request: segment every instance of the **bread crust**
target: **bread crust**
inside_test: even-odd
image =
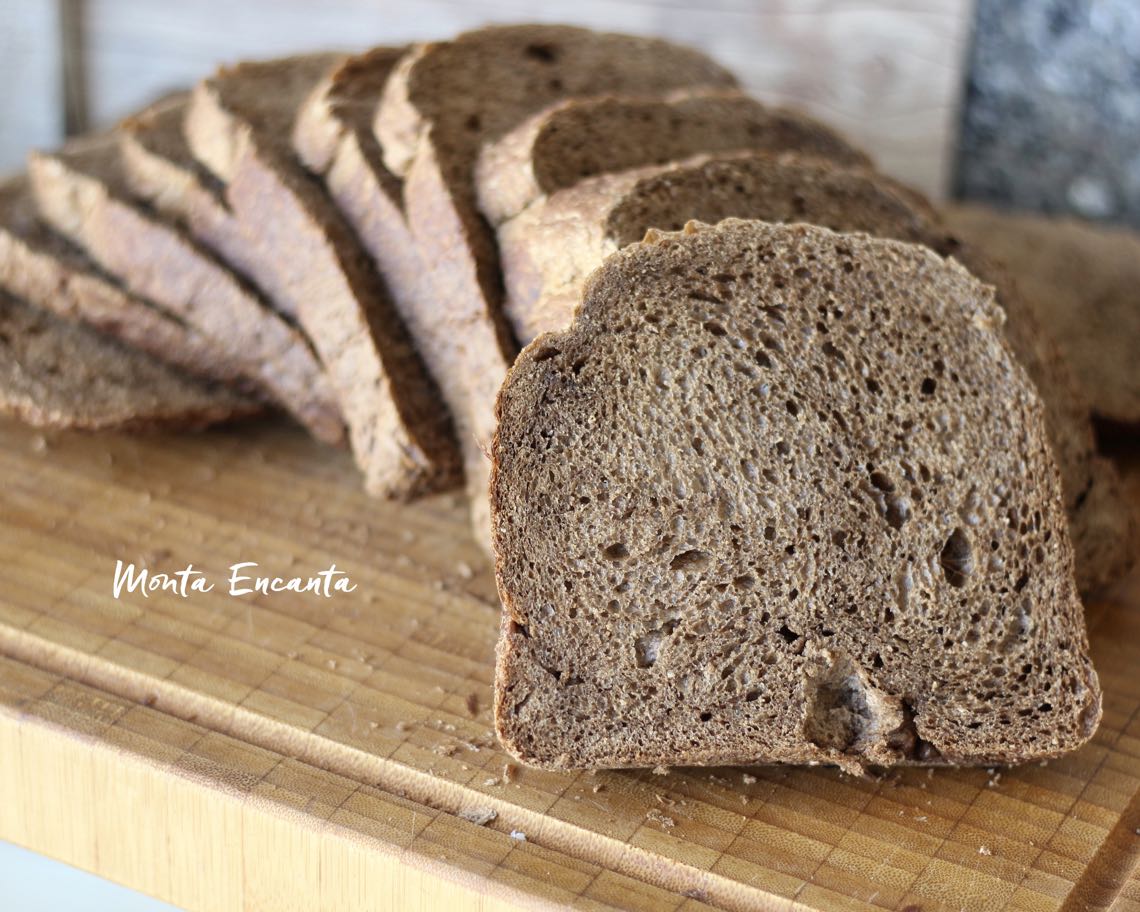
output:
[[[221,70],[195,87],[184,123],[185,134],[195,156],[225,185],[226,201],[258,244],[292,294],[297,320],[307,332],[329,376],[348,429],[350,443],[369,493],[403,500],[456,486],[462,475],[452,420],[406,331],[379,274],[341,213],[296,157],[291,138],[298,111],[321,80],[343,59],[341,55],[312,55],[299,58],[243,64]]]
[[[77,247],[39,221],[27,177],[17,176],[0,183],[0,286],[16,298],[70,320],[86,323],[97,331],[143,351],[192,375],[228,387],[248,399],[252,409],[260,402],[238,361],[227,357],[208,336],[151,303],[133,295],[110,275],[104,272]]]
[[[454,340],[465,336],[468,328],[456,324],[445,300],[437,299],[435,286],[406,220],[403,205],[403,182],[384,165],[382,152],[372,130],[372,116],[389,77],[406,52],[405,48],[375,48],[344,61],[317,86],[302,108],[293,132],[293,146],[308,169],[322,181],[385,280],[395,306],[454,420],[475,529],[488,529],[486,506],[487,460],[467,406],[472,395],[489,395],[458,367],[453,356]]]
[[[115,138],[108,134],[74,141],[57,152],[34,152],[29,158],[29,173],[38,210],[46,223],[84,249],[87,255],[138,297],[154,301],[172,315],[185,321],[213,343],[221,357],[240,367],[242,375],[322,439],[335,439],[340,422],[323,385],[319,365],[302,337],[264,305],[260,298],[172,223],[130,199],[120,172]]]
[[[610,95],[565,99],[530,117],[505,136],[483,147],[476,169],[476,185],[481,211],[495,227],[520,213],[533,202],[592,176],[682,160],[695,155],[745,150],[774,154],[788,152],[825,159],[849,167],[871,167],[870,158],[831,128],[799,112],[769,106],[737,90],[697,88],[650,96]]]

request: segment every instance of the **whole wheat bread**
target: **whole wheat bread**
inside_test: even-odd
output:
[[[341,438],[341,423],[317,362],[304,339],[223,266],[174,225],[130,198],[121,173],[114,136],[96,136],[74,141],[58,152],[36,152],[30,157],[29,172],[39,214],[54,229],[70,239],[135,295],[155,302],[213,342],[228,361],[241,365],[242,375],[295,416],[317,437],[334,443]]]
[[[311,339],[328,372],[349,430],[351,446],[370,493],[405,498],[451,487],[460,481],[460,463],[451,421],[369,257],[320,183],[304,169],[292,149],[291,136],[296,116],[303,103],[340,57],[332,55],[311,55],[226,67],[196,86],[184,124],[185,136],[194,154],[225,186],[226,201],[253,236],[294,296],[296,317]]]
[[[1005,214],[978,206],[948,206],[944,212],[951,227],[965,239],[985,249],[1007,265],[1049,335],[1053,337],[1076,374],[1097,416],[1128,425],[1140,425],[1140,373],[1136,365],[1140,334],[1140,235],[1123,227],[1098,226],[1072,219],[1051,219],[1039,216]]]
[[[244,391],[249,385],[239,360],[230,357],[209,338],[183,320],[148,301],[136,297],[64,237],[51,230],[38,219],[30,186],[23,175],[0,182],[0,286],[18,299],[73,321],[82,321],[98,331],[144,351],[195,376]],[[251,409],[257,399],[247,396]]]
[[[975,248],[961,243],[941,225],[935,212],[916,193],[871,172],[803,160],[759,155],[638,169],[591,178],[534,203],[518,217],[500,225],[499,234],[507,293],[507,311],[520,338],[526,343],[540,333],[568,326],[585,277],[609,254],[641,238],[648,228],[676,229],[692,218],[713,223],[727,217],[757,218],[774,222],[809,222],[842,231],[856,231],[925,245],[943,255],[954,255],[977,274],[998,287],[998,299],[1008,316],[1005,329],[1015,352],[1038,387],[1046,405],[1048,430],[1062,474],[1067,507],[1076,529],[1077,570],[1081,591],[1092,592],[1119,578],[1135,560],[1135,534],[1112,542],[1083,532],[1105,526],[1134,530],[1135,522],[1115,471],[1110,466],[1093,473],[1094,442],[1085,401],[1055,348],[1037,324],[1034,313],[1006,276]],[[1083,515],[1095,509],[1101,516]]]
[[[477,446],[486,448],[494,431],[493,398],[517,349],[501,311],[501,282],[493,234],[477,211],[473,173],[481,145],[500,138],[525,118],[561,98],[610,92],[650,93],[699,86],[732,87],[733,77],[697,52],[660,41],[559,26],[502,26],[470,31],[449,42],[420,45],[407,53],[387,82],[373,126],[388,168],[404,179],[405,215],[435,289],[423,325],[435,327],[432,336],[420,341],[469,384],[461,401],[449,402],[461,425],[475,435]],[[476,537],[486,545],[490,537],[485,495],[488,466],[485,458],[467,464],[468,487],[478,495],[471,501]]]
[[[531,117],[502,138],[484,147],[476,167],[476,185],[481,211],[494,226],[518,214],[533,201],[596,175],[680,160],[701,153],[727,152],[742,149],[773,154],[791,152],[851,166],[871,166],[868,157],[827,126],[798,112],[768,106],[738,91],[696,90],[660,97],[603,96],[566,99]]]
[[[652,235],[608,259],[589,281],[572,327],[537,339],[521,353],[500,394],[491,489],[499,591],[505,606],[496,680],[495,723],[506,748],[526,763],[555,768],[778,762],[833,762],[855,772],[871,764],[1020,762],[1055,756],[1087,742],[1098,724],[1101,702],[1076,590],[1060,485],[1035,388],[1008,348],[991,288],[923,247],[807,227],[730,220],[715,227]]]
[[[110,339],[91,328],[32,305],[0,288],[0,412],[42,428],[94,430],[196,429],[256,413],[258,404],[223,386],[189,378],[147,354]]]

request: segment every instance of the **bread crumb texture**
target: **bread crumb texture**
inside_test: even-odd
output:
[[[591,277],[572,328],[540,337],[523,351],[500,394],[491,491],[498,581],[505,608],[496,685],[496,724],[503,743],[520,760],[551,768],[825,761],[856,772],[870,765],[1008,763],[1055,756],[1091,738],[1100,717],[1100,689],[1088,653],[1057,469],[1047,443],[1041,401],[1007,346],[992,289],[923,247],[805,226],[729,220],[673,233],[657,232],[612,257]]]

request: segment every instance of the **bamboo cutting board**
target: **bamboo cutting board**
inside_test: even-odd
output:
[[[765,768],[558,774],[519,768],[496,747],[488,707],[498,607],[489,570],[468,535],[463,504],[451,494],[404,508],[367,500],[346,456],[322,449],[285,424],[267,423],[192,436],[45,436],[7,423],[0,430],[0,836],[193,910],[498,909],[502,908],[751,909],[1140,909],[1140,573],[1088,610],[1093,649],[1105,693],[1105,718],[1093,743],[1069,758],[1016,770],[906,771],[860,780],[829,769]],[[225,591],[231,563],[256,561],[263,576],[304,577],[335,563],[358,587],[329,597],[291,592],[232,597]],[[117,559],[170,573],[191,563],[215,582],[214,592],[111,595]],[[1140,459],[1130,464],[1130,494],[1140,504]]]

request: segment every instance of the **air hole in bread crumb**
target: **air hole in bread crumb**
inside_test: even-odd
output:
[[[558,57],[558,51],[556,46],[551,44],[537,43],[526,45],[525,52],[526,56],[534,60],[544,63],[552,63],[556,61]]]
[[[555,357],[561,353],[558,349],[551,347],[542,347],[535,352],[532,359],[536,362],[541,362]]]
[[[870,479],[873,486],[881,491],[888,492],[893,492],[895,488],[894,484],[886,474],[880,471],[872,471],[870,475]]]
[[[711,712],[705,712],[700,713],[699,718],[701,722],[707,722],[711,720],[712,716]]]
[[[789,644],[793,643],[800,638],[800,634],[792,630],[784,623],[780,628],[778,632],[783,639]]]
[[[602,553],[605,558],[611,560],[621,560],[627,558],[629,555],[628,547],[622,542],[616,542],[602,547]]]
[[[670,571],[700,571],[706,569],[711,561],[710,555],[706,552],[696,549],[691,549],[675,555],[670,564]]]
[[[974,569],[971,544],[967,535],[962,528],[958,527],[953,531],[943,547],[940,557],[940,562],[948,583],[955,588],[961,588],[965,586]]]
[[[909,517],[910,513],[910,508],[909,501],[903,497],[893,496],[887,499],[886,508],[886,518],[889,525],[895,529],[901,529]]]
[[[727,335],[727,331],[723,325],[715,321],[708,321],[704,323],[704,329],[714,336],[723,336]]]
[[[922,381],[920,390],[923,395],[929,396],[933,395],[936,389],[936,382],[933,378],[927,377]]]

